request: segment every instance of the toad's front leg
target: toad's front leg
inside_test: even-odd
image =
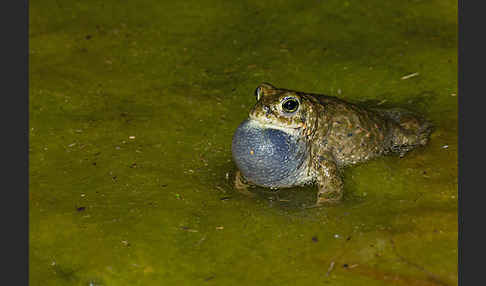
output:
[[[341,201],[343,196],[344,186],[341,171],[335,162],[332,153],[328,152],[323,152],[318,155],[318,159],[315,166],[315,169],[317,173],[317,182],[318,190],[316,206],[319,206],[329,204],[333,204],[337,203]]]

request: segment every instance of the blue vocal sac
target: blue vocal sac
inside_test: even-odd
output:
[[[232,146],[232,152],[233,158],[237,166],[244,178],[253,183],[258,185],[271,188],[292,186],[301,174],[305,167],[304,163],[307,156],[307,150],[305,142],[292,135],[280,130],[263,127],[255,121],[247,119],[239,125],[233,137]]]

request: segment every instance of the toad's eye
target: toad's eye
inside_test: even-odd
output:
[[[256,100],[259,101],[260,99],[263,95],[263,91],[261,87],[257,87],[259,88],[256,88],[255,93]]]
[[[291,113],[296,112],[299,106],[299,102],[297,99],[293,98],[287,98],[289,99],[285,99],[282,104],[282,109],[286,112]]]

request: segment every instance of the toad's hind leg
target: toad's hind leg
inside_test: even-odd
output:
[[[316,205],[320,205],[333,204],[337,203],[341,201],[343,197],[344,186],[341,171],[333,159],[332,154],[328,153],[324,153],[318,156],[318,161],[316,166],[317,176],[317,183],[318,189],[317,200]]]
[[[432,123],[417,115],[407,110],[396,108],[382,111],[386,116],[394,121],[398,126],[392,131],[392,141],[391,148],[393,152],[399,153],[402,158],[407,152],[419,146],[423,146],[427,144],[433,129]]]

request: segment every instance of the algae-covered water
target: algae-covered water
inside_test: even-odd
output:
[[[29,139],[30,169],[30,253],[29,272],[31,285],[435,285],[457,285],[457,1],[421,1],[218,1],[214,0],[182,1],[41,1],[30,1],[30,116]],[[231,157],[231,137],[254,103],[253,90],[264,81],[279,87],[338,96],[350,101],[405,107],[420,112],[433,121],[435,128],[430,144],[403,157],[385,157],[345,170],[345,202],[333,207],[305,209],[315,198],[316,188],[295,188],[273,193],[263,189],[254,189],[255,198],[240,194],[231,186],[235,170]]]

